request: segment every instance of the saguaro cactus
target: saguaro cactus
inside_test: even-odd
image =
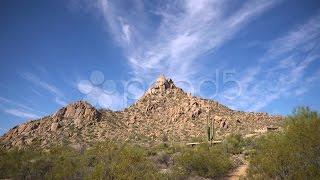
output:
[[[212,146],[212,142],[214,139],[214,132],[215,134],[214,127],[214,120],[210,119],[210,112],[209,115],[207,118],[207,134],[208,140]]]

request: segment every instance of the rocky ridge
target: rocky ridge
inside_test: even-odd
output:
[[[62,108],[52,115],[40,119],[27,122],[13,128],[0,138],[0,144],[7,148],[17,147],[22,148],[37,144],[41,147],[47,147],[56,144],[64,144],[74,146],[83,146],[88,145],[92,142],[101,141],[108,139],[123,141],[146,142],[160,142],[165,138],[171,141],[189,141],[193,138],[202,137],[206,136],[207,121],[213,121],[217,137],[222,137],[229,133],[234,133],[249,134],[255,132],[264,132],[269,128],[277,128],[283,118],[279,116],[270,116],[265,113],[250,113],[232,110],[216,101],[208,100],[192,96],[176,86],[171,79],[160,76],[156,81],[137,102],[122,111],[98,110],[86,102],[80,101],[73,103]]]

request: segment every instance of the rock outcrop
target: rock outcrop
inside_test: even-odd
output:
[[[208,121],[213,121],[217,137],[221,137],[231,133],[237,133],[246,134],[254,132],[262,127],[277,126],[281,121],[282,117],[278,116],[270,116],[266,113],[250,113],[232,110],[225,106],[215,101],[194,97],[175,86],[171,79],[167,79],[163,76],[160,76],[152,86],[146,92],[140,100],[139,100],[133,105],[124,110],[123,117],[127,126],[135,134],[134,138],[137,140],[145,138],[152,140],[158,140],[165,136],[173,141],[187,141],[194,137],[205,137]]]
[[[173,80],[160,76],[156,81],[137,102],[122,111],[98,110],[86,102],[79,101],[62,108],[52,115],[14,127],[0,138],[0,144],[7,148],[17,147],[22,148],[32,145],[38,145],[41,147],[46,147],[56,144],[67,144],[73,146],[84,146],[96,141],[102,141],[109,139],[125,141],[146,142],[158,142],[165,138],[171,141],[188,141],[194,137],[205,137],[208,122],[213,121],[217,138],[233,133],[249,134],[270,127],[278,127],[283,118],[279,116],[270,116],[265,113],[258,113],[235,111],[215,101],[194,97],[174,85]]]
[[[96,121],[100,120],[99,119],[100,114],[93,106],[86,102],[80,101],[79,101],[72,104],[62,108],[55,113],[52,117],[55,122],[58,122],[66,118],[69,119],[79,119],[85,122]]]

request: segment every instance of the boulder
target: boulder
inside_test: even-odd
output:
[[[59,123],[53,122],[55,123],[52,123],[50,130],[54,132],[58,130],[59,127],[60,129],[61,125]]]
[[[81,119],[80,118],[76,118],[75,120],[74,118],[74,123],[77,128],[82,128],[83,127],[83,123]]]

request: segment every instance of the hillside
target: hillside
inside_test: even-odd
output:
[[[161,142],[164,138],[172,141],[176,141],[180,142],[189,141],[193,138],[206,137],[206,127],[208,121],[214,121],[214,125],[217,139],[230,133],[239,133],[244,135],[259,132],[264,132],[268,129],[278,128],[283,117],[277,116],[270,116],[266,113],[258,113],[235,111],[215,101],[194,97],[174,85],[173,80],[160,76],[156,81],[137,102],[122,111],[98,110],[88,103],[83,101],[79,101],[68,105],[62,108],[52,115],[28,122],[14,127],[1,137],[0,141],[1,145],[7,148],[17,147],[22,148],[32,145],[38,145],[42,147],[48,147],[55,144],[67,144],[76,147],[89,145],[92,142],[102,141],[109,139],[122,141],[145,142]]]

